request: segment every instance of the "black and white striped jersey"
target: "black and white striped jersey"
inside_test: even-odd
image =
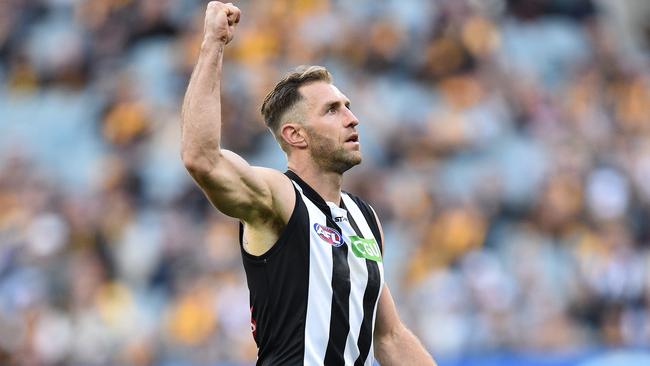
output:
[[[274,246],[262,256],[253,256],[241,249],[250,294],[251,324],[255,341],[258,347],[258,365],[372,365],[374,360],[372,338],[378,299],[383,285],[382,246],[379,228],[372,208],[356,196],[343,192],[340,205],[325,201],[292,171],[286,171],[286,175],[293,181],[296,195],[296,202],[291,217]],[[243,231],[240,226],[240,246]]]

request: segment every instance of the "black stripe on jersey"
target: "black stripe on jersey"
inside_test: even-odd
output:
[[[333,262],[332,287],[332,299],[329,338],[323,365],[340,365],[344,364],[344,352],[348,334],[350,329],[349,320],[349,298],[351,290],[350,271],[347,259],[348,251],[347,245],[343,245],[337,248],[332,245]]]
[[[373,335],[372,332],[373,318],[375,306],[379,294],[381,277],[377,263],[371,260],[366,259],[366,265],[368,273],[368,283],[364,293],[363,304],[364,314],[357,344],[360,352],[359,356],[355,362],[355,365],[363,365],[369,353]]]
[[[324,365],[341,365],[345,363],[344,354],[347,337],[350,329],[349,320],[349,300],[351,289],[350,270],[347,258],[348,254],[348,245],[343,245],[339,247],[332,246],[333,269],[331,285],[332,287],[332,296],[329,337],[324,360]],[[326,219],[327,227],[335,229],[342,234],[341,228],[336,224],[332,218],[331,210],[323,198],[296,174],[289,169],[285,174],[299,185],[306,197],[310,199],[324,214]]]
[[[354,365],[359,366],[364,364],[369,353],[372,342],[372,324],[375,304],[379,293],[381,279],[379,269],[376,262],[368,259],[365,259],[368,275],[368,280],[364,294],[363,301],[363,318],[357,344],[360,353]],[[363,237],[362,233],[352,215],[348,212],[348,219],[351,226],[359,237]],[[366,221],[370,222],[367,218]]]

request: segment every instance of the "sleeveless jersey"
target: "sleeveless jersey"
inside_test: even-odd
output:
[[[257,365],[373,365],[373,335],[377,302],[384,284],[381,236],[374,212],[370,206],[356,196],[342,191],[340,206],[325,201],[292,171],[286,171],[286,175],[293,181],[296,202],[288,223],[271,249],[259,257],[244,251],[242,243],[243,227],[240,223],[240,244],[250,295],[251,325],[258,352]]]

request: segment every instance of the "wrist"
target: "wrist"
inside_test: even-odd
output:
[[[220,40],[214,39],[208,36],[205,36],[201,44],[201,53],[222,56],[225,46],[225,42]]]

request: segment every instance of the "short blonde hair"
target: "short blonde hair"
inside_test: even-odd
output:
[[[286,113],[299,101],[304,97],[299,93],[299,88],[304,85],[316,81],[323,81],[331,83],[332,79],[331,75],[325,67],[314,65],[302,65],[285,75],[266,96],[261,107],[261,112],[268,128],[275,134],[277,134],[283,118]]]

